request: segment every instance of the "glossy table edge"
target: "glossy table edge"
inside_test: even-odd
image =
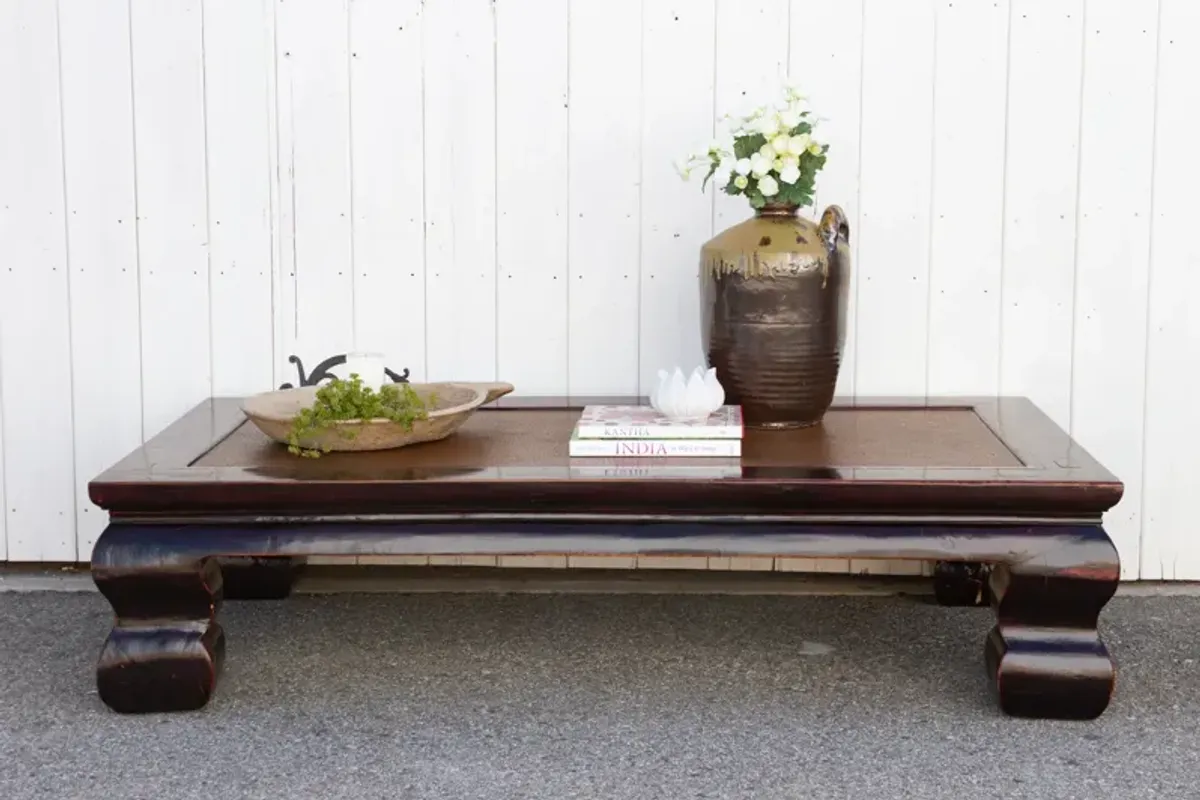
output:
[[[889,487],[915,494],[921,483],[942,483],[944,488],[963,493],[963,484],[974,484],[973,492],[1049,511],[1057,502],[1073,509],[1099,513],[1116,504],[1123,492],[1123,485],[1027,398],[939,397],[935,398],[871,397],[837,399],[834,408],[970,408],[1017,457],[1025,466],[1000,469],[953,469],[881,470],[846,468],[789,472],[786,468],[751,468],[752,475],[725,481],[734,484],[822,484],[844,490],[847,484],[864,484],[853,491],[881,491]],[[142,503],[136,495],[167,488],[182,503],[189,487],[198,490],[219,486],[221,491],[236,492],[271,486],[288,490],[315,491],[355,484],[365,490],[369,482],[272,480],[240,467],[189,467],[246,422],[239,398],[220,397],[204,401],[89,483],[89,493],[94,503],[105,509],[136,510]],[[566,475],[539,476],[537,469],[526,469],[520,477],[487,476],[451,481],[453,493],[483,492],[498,497],[505,482],[512,488],[541,480],[594,485],[597,492],[624,492],[610,487],[630,480],[573,478],[565,481]],[[517,397],[509,396],[484,407],[497,410],[581,408],[588,404],[646,403],[643,397]],[[700,479],[632,481],[652,485],[676,484],[712,486],[712,482]],[[277,498],[268,503],[274,507],[283,501]],[[158,508],[161,500],[147,505]]]
[[[1117,479],[1034,404],[1025,397],[964,397],[923,398],[897,397],[841,398],[835,400],[833,408],[972,408],[978,416],[1027,468],[1045,473],[1048,479],[1114,483]],[[104,482],[112,473],[127,478],[138,473],[186,468],[240,427],[247,420],[241,410],[242,397],[216,397],[202,402],[96,478],[96,482]],[[487,409],[580,409],[589,404],[647,403],[645,398],[627,396],[581,397],[516,397],[508,396],[483,407]]]

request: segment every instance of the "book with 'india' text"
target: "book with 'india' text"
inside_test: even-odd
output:
[[[692,421],[672,420],[662,415],[651,406],[590,405],[585,407],[574,429],[580,439],[633,439],[740,440],[743,435],[741,406],[727,405],[717,409],[706,420]]]
[[[740,457],[743,430],[740,406],[722,406],[706,419],[686,421],[668,419],[650,406],[616,406],[592,405],[585,408],[575,426],[569,444],[569,457],[647,458]]]

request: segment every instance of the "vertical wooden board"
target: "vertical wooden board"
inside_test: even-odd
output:
[[[418,0],[354,0],[350,6],[351,53],[350,80],[353,210],[355,345],[360,349],[384,353],[394,370],[409,369],[412,380],[425,379],[425,342],[422,78],[422,3]]]
[[[567,556],[567,567],[575,569],[637,569],[637,556],[606,556]]]
[[[0,14],[0,103],[5,119],[0,125],[0,317],[0,355],[5,457],[7,557],[14,561],[72,561],[76,558],[69,267],[65,221],[56,6],[39,0],[10,0]]]
[[[354,349],[354,309],[352,229],[348,0],[287,0],[276,7],[277,98],[281,168],[281,202],[285,207],[285,259],[291,260],[282,293],[283,313],[288,321],[287,353],[299,355],[309,368],[327,356]]]
[[[64,161],[71,296],[71,369],[75,414],[75,488],[77,552],[80,560],[88,560],[95,541],[107,523],[107,513],[92,503],[87,491],[88,482],[142,443],[142,396],[139,294],[129,14],[127,0],[59,0]]]
[[[286,381],[294,381],[295,367],[288,362],[295,336],[294,267],[294,229],[291,199],[292,195],[290,123],[281,112],[286,105],[286,88],[281,92],[280,77],[287,78],[282,69],[282,46],[279,29],[281,0],[258,0],[263,12],[273,67],[267,75],[268,131],[270,146],[268,150],[268,167],[271,178],[270,183],[273,273],[272,282],[273,386],[278,386]]]
[[[1200,241],[1196,234],[1200,213],[1200,195],[1195,191],[1200,168],[1200,152],[1195,143],[1195,121],[1200,99],[1200,4],[1187,0],[1160,0],[1155,127],[1148,326],[1140,578],[1144,580],[1200,580],[1200,547],[1195,534],[1195,495],[1200,466],[1200,420],[1195,401],[1200,392],[1200,316],[1195,298],[1200,297]],[[1117,373],[1112,377],[1138,384],[1138,375]],[[1127,215],[1141,210],[1133,203],[1123,203]]]
[[[1105,516],[1105,526],[1119,548],[1123,579],[1137,578],[1140,531],[1143,416],[1145,396],[1146,335],[1154,130],[1157,0],[1145,4],[1145,14],[1131,19],[1126,0],[1088,0],[1085,28],[1085,69],[1083,86],[1072,368],[1072,436],[1126,483],[1121,502]]]
[[[860,191],[860,154],[863,48],[863,2],[813,2],[809,0],[790,0],[789,76],[809,97],[811,110],[821,120],[814,132],[819,140],[829,145],[827,163],[817,179],[813,213],[814,219],[825,206],[836,204],[842,207],[850,224],[852,261],[846,335],[836,392],[841,397],[855,394],[855,351],[857,344],[857,289],[861,264],[859,255],[861,238]],[[906,53],[900,60],[905,63],[911,57]]]
[[[139,256],[143,395],[143,434],[148,440],[197,403],[211,396],[210,310],[202,19],[201,2],[165,3],[154,0],[130,0]]]
[[[680,555],[670,556],[658,556],[638,555],[635,560],[635,569],[687,570],[706,570],[708,566],[708,559],[703,556]]]
[[[892,0],[865,0],[863,14],[863,45],[861,165],[857,298],[853,322],[856,333],[854,386],[857,395],[924,394],[926,386],[928,287],[935,34],[933,4],[896,3]]]
[[[569,3],[564,0],[523,0],[496,4],[496,42],[497,260],[497,376],[513,384],[519,394],[564,395],[568,387],[568,167],[568,77]]]
[[[567,557],[554,555],[515,555],[509,556],[503,555],[497,557],[497,567],[540,569],[558,569],[567,567]],[[431,557],[431,565],[433,560]]]
[[[1071,371],[1080,95],[1081,89],[1083,2],[1079,0],[1012,0],[1010,41],[1001,322],[1000,392],[1028,397],[1065,429],[1070,425]]]
[[[569,85],[569,250],[570,282],[568,303],[569,343],[569,391],[575,395],[637,393],[639,384],[639,276],[640,272],[642,67],[642,0],[570,0]]]
[[[4,417],[3,404],[4,388],[3,371],[0,367],[0,561],[8,560],[7,535],[7,504],[5,486],[6,482],[5,473],[5,465],[6,455],[4,445]],[[3,354],[3,340],[0,338],[0,354]],[[4,278],[0,275],[0,286]]]
[[[715,0],[692,0],[684,4],[669,0],[644,0],[642,101],[645,112],[642,127],[641,282],[639,324],[639,393],[649,396],[657,381],[656,372],[680,366],[686,374],[705,363],[701,348],[699,296],[699,249],[712,235],[712,199],[695,183],[682,180],[673,164],[687,153],[688,142],[710,140],[713,132]],[[686,59],[679,54],[690,51]]]
[[[495,380],[497,355],[496,320],[496,171],[495,12],[492,0],[434,0],[425,4],[424,42],[426,263],[426,346],[429,380]]]
[[[924,562],[916,560],[900,559],[851,559],[849,573],[858,576],[921,576]]]
[[[269,154],[273,146],[270,134],[269,77],[275,66],[268,12],[261,4],[242,0],[204,0],[204,48],[209,234],[211,273],[213,392],[218,395],[239,395],[274,389],[272,291],[273,265],[271,176]]]
[[[935,7],[937,22],[932,208],[930,252],[927,395],[991,395],[997,391],[999,375],[1000,302],[1002,274],[1002,237],[1009,2],[966,3],[940,0]]]
[[[728,133],[729,121],[722,119],[727,115],[742,117],[749,115],[755,107],[768,105],[780,99],[788,70],[789,0],[716,0],[715,63],[715,109],[718,138]],[[710,190],[715,194],[713,230],[718,233],[753,216],[753,210],[745,198]],[[699,151],[706,142],[698,130],[694,146]],[[746,47],[747,41],[755,41],[754,47]]]

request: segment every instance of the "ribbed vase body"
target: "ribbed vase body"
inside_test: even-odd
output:
[[[769,208],[720,234],[703,246],[701,260],[702,338],[709,365],[715,367],[729,403],[742,405],[745,425],[760,428],[796,428],[818,424],[833,401],[845,338],[850,267],[849,230],[843,213],[835,205],[825,210],[819,225],[797,215],[794,208]]]

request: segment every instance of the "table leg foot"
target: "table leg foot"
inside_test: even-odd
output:
[[[264,600],[283,599],[288,597],[305,564],[305,559],[289,557],[257,557],[228,557],[219,559],[224,583],[224,597],[228,600]]]
[[[128,714],[198,710],[206,705],[212,696],[224,657],[225,634],[217,621],[207,623],[163,622],[149,626],[115,625],[107,638],[97,665],[97,689],[101,700],[114,711]]]
[[[985,661],[987,672],[1002,711],[1011,716],[1089,721],[1100,716],[1108,706],[1115,688],[1116,669],[1098,630],[1098,617],[1115,592],[1119,578],[1119,566],[1115,549],[1105,535],[1102,543],[1092,541],[1039,559],[1034,564],[998,565],[993,572],[991,583],[998,620],[985,641]]]
[[[1072,630],[996,625],[988,635],[985,647],[985,661],[1001,710],[1008,715],[1019,717],[1073,720],[1093,720],[1107,709],[1115,686],[1115,668],[1104,644],[1095,630]]]
[[[147,563],[136,549],[113,543],[102,535],[93,556],[93,580],[112,606],[116,619],[99,656],[96,671],[96,685],[100,699],[111,709],[122,714],[195,710],[205,706],[213,694],[224,656],[226,637],[215,617],[223,598],[222,575],[216,560],[207,558],[187,563]]]
[[[987,584],[989,568],[980,562],[965,562],[937,561],[934,567],[933,581],[934,595],[937,605],[948,606],[986,606],[990,601]]]

